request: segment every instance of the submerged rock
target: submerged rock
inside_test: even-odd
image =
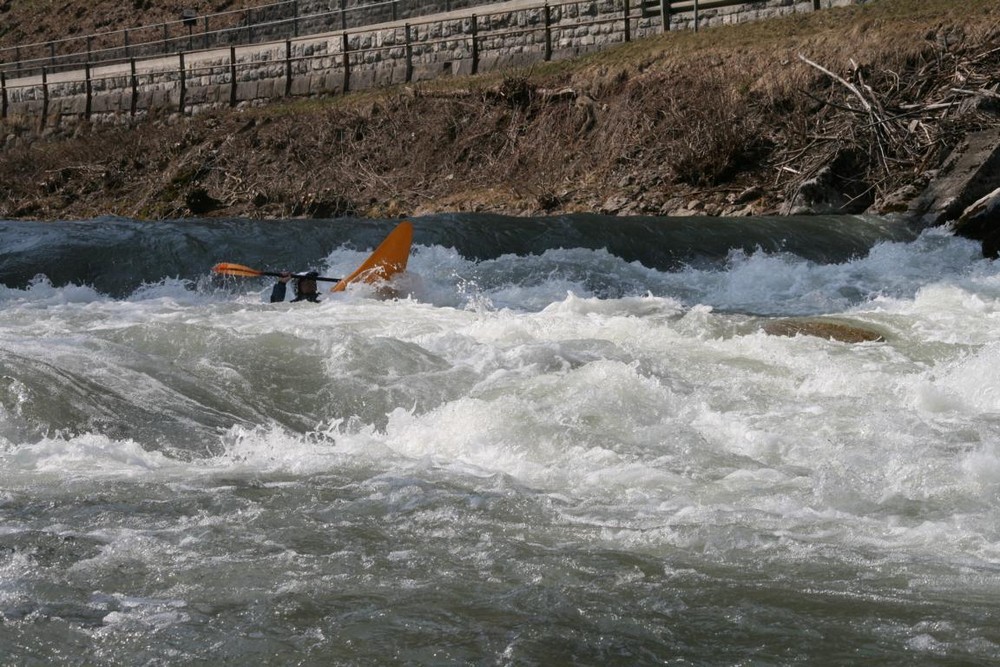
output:
[[[771,335],[793,337],[799,335],[813,336],[848,343],[875,342],[883,342],[887,339],[882,333],[876,330],[854,324],[828,320],[788,318],[765,322],[762,328],[766,333]]]

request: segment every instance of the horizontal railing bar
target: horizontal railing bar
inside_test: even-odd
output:
[[[398,0],[383,0],[383,1],[347,8],[309,14],[271,21],[243,25],[231,26],[221,29],[166,38],[157,38],[115,47],[106,47],[100,50],[117,50],[125,47],[139,49],[145,46],[160,45],[166,42],[186,40],[196,37],[202,39],[206,35],[215,35],[271,27],[282,24],[307,22],[311,20],[340,15],[346,15],[356,12],[367,12],[375,8],[394,5]],[[251,8],[201,15],[192,19],[180,19],[133,28],[116,30],[19,45],[11,47],[0,47],[0,55],[6,52],[87,40],[102,37],[129,34],[160,29],[181,24],[189,25],[188,21],[195,21],[233,14],[244,14],[286,4],[292,4],[298,0],[256,6]],[[52,62],[52,56],[1,63],[8,69],[13,65],[40,62]],[[88,51],[78,51],[55,57],[66,58],[86,54]],[[361,29],[366,26],[356,26]]]

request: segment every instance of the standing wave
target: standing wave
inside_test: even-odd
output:
[[[4,252],[0,259],[0,283],[21,290],[42,274],[54,285],[89,285],[101,293],[117,298],[128,296],[143,285],[174,279],[197,281],[206,277],[209,267],[220,261],[231,261],[269,270],[317,267],[337,248],[365,251],[374,248],[398,221],[357,219],[256,221],[235,219],[158,221],[154,222],[112,218],[85,221],[59,222],[0,221]],[[661,271],[674,271],[689,265],[710,266],[724,262],[731,252],[784,252],[818,263],[840,262],[867,254],[877,242],[914,240],[916,232],[904,223],[869,217],[750,218],[619,218],[584,214],[542,218],[519,218],[477,214],[452,214],[414,218],[414,245],[451,247],[463,258],[476,261],[494,259],[504,255],[536,255],[559,248],[603,249],[617,258]]]

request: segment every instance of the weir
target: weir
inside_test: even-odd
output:
[[[208,41],[208,28],[196,39],[193,28],[198,18],[186,19],[191,29],[185,40],[162,38],[156,46],[181,49],[169,55],[135,55],[150,52],[149,45],[130,43],[125,32],[123,56],[111,61],[91,58],[91,51],[76,55],[82,62],[73,69],[57,66],[55,58],[0,64],[0,118],[38,118],[41,125],[77,119],[120,123],[152,111],[193,114],[219,107],[259,104],[284,97],[326,95],[453,76],[511,69],[545,61],[567,59],[660,32],[743,22],[866,2],[860,0],[598,0],[583,3],[516,0],[439,13],[432,16],[391,20],[347,29],[343,8],[338,15],[345,29],[299,37],[307,25],[326,27],[336,11],[303,16],[299,7],[293,19],[280,19],[243,32],[271,35],[279,24],[294,35],[282,40],[217,48],[189,48]],[[385,2],[370,7],[370,20],[384,19]]]

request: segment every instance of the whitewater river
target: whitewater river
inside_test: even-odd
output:
[[[209,267],[220,261],[341,275],[354,268],[392,227],[393,221],[0,222],[0,665],[993,665],[1000,659],[1000,265],[983,259],[976,243],[879,219],[699,220],[437,216],[415,219],[414,248],[399,300],[379,300],[366,287],[328,296],[319,305],[266,302],[271,280],[213,277]],[[853,345],[809,336],[768,336],[761,327],[786,316],[813,318],[872,329],[886,340]]]

